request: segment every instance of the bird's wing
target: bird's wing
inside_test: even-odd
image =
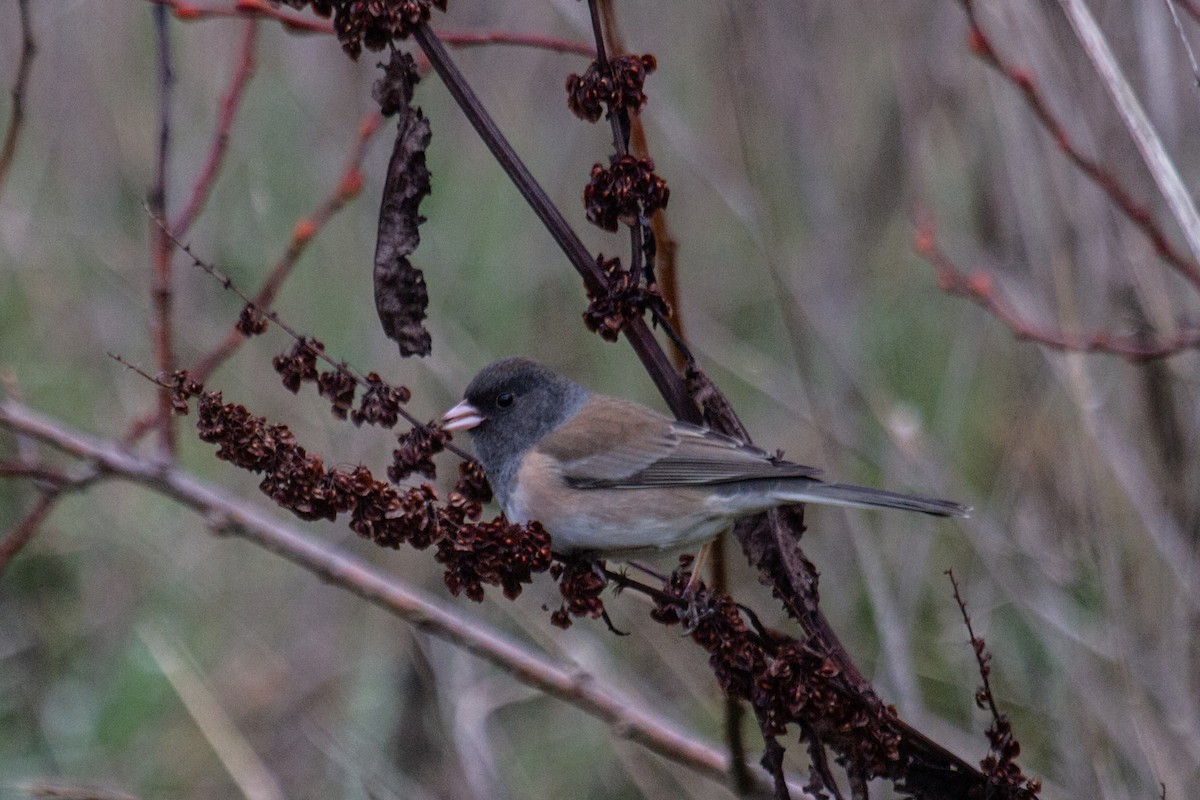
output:
[[[621,480],[637,473],[673,452],[678,447],[678,436],[673,430],[671,419],[635,402],[601,395],[592,395],[578,413],[540,441],[534,448],[560,464],[564,477],[571,481],[608,481]]]
[[[820,470],[772,458],[762,451],[714,431],[673,420],[640,404],[595,394],[577,415],[544,439],[536,448],[562,464],[562,476],[575,488],[628,488],[713,485],[753,479],[799,477],[812,478],[820,474]]]

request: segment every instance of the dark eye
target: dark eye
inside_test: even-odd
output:
[[[496,399],[496,405],[500,408],[509,408],[514,402],[515,398],[512,392],[503,392],[498,395]]]

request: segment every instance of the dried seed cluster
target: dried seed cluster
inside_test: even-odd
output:
[[[367,388],[362,397],[358,408],[351,411],[351,420],[357,426],[361,426],[364,422],[388,428],[394,427],[399,419],[399,407],[411,399],[411,391],[405,386],[394,387],[388,384],[375,372],[370,372],[366,377]]]
[[[551,564],[550,538],[538,522],[533,522],[527,526],[510,523],[500,517],[489,522],[458,525],[453,536],[444,537],[439,543],[435,559],[445,566],[444,582],[453,595],[464,592],[469,599],[478,602],[483,599],[483,585],[499,585],[507,598],[513,599],[521,594],[523,584],[531,582],[533,573],[546,571]]]
[[[369,373],[363,381],[367,385],[358,407],[353,408],[359,382],[344,365],[322,372],[318,371],[317,362],[323,355],[325,348],[320,341],[305,337],[297,340],[289,353],[276,356],[272,363],[284,386],[293,393],[297,393],[304,382],[315,382],[321,395],[331,401],[331,411],[339,419],[350,418],[355,425],[370,424],[392,428],[399,420],[400,406],[411,399],[411,392],[407,387],[387,384],[376,372]]]
[[[460,476],[454,490],[470,502],[481,505],[490,502],[493,498],[493,492],[482,466],[477,460],[461,461],[459,467]]]
[[[850,754],[849,763],[869,777],[899,775],[901,737],[893,711],[877,700],[870,705],[847,684],[835,663],[801,642],[784,636],[770,639],[748,627],[734,601],[726,595],[712,595],[702,588],[694,601],[704,605],[692,630],[693,639],[710,653],[710,666],[725,692],[750,704],[766,735],[782,735],[790,723],[800,723],[802,730],[814,731],[838,752]],[[667,625],[681,621],[682,612],[676,604],[660,600],[652,616]],[[688,573],[677,571],[667,592],[677,598],[683,598]]]
[[[579,118],[593,122],[598,121],[606,108],[610,111],[614,109],[640,110],[647,101],[643,88],[647,76],[655,71],[657,64],[653,55],[625,55],[611,59],[607,64],[607,69],[602,69],[596,60],[592,62],[582,76],[571,73],[566,82],[569,109]]]
[[[407,38],[418,25],[429,20],[432,8],[446,11],[446,0],[280,0],[287,5],[298,10],[310,5],[317,14],[326,17],[333,16],[335,34],[347,54],[356,59],[364,48],[374,51],[381,50],[393,40]]]
[[[597,258],[597,265],[604,271],[605,285],[600,291],[588,291],[589,305],[583,316],[586,327],[609,341],[615,341],[623,330],[649,310],[655,311],[663,317],[669,316],[670,310],[656,283],[644,285],[630,272],[622,269],[619,258],[605,260],[602,255]]]
[[[306,337],[296,341],[288,355],[277,355],[272,361],[273,368],[280,376],[285,387],[294,394],[298,392],[302,383],[306,381],[316,381],[318,376],[317,361],[319,354],[324,352],[324,344]]]
[[[342,368],[322,372],[318,377],[317,383],[320,395],[331,401],[331,412],[339,419],[346,419],[355,399],[357,385],[352,375]]]
[[[991,654],[987,652],[985,640],[975,634],[957,585],[951,573],[955,599],[958,603],[967,627],[983,684],[976,690],[975,699],[977,707],[992,714],[993,720],[985,732],[989,745],[989,753],[980,762],[981,770],[988,780],[989,788],[995,796],[1027,799],[1036,797],[1041,789],[1041,780],[1028,778],[1016,762],[1020,752],[1020,745],[1015,736],[1008,716],[998,711],[990,686]]]
[[[607,580],[601,570],[603,564],[586,560],[557,561],[551,568],[551,575],[557,580],[563,600],[562,606],[551,614],[551,623],[565,629],[572,625],[572,617],[598,618],[605,612],[600,596],[607,585]]]
[[[1020,746],[1014,735],[1008,715],[1000,714],[985,731],[990,746],[988,755],[980,762],[981,770],[987,778],[994,796],[1020,798],[1024,800],[1031,800],[1041,792],[1041,780],[1027,778],[1015,760],[1020,752]],[[989,709],[988,701],[977,696],[977,703],[981,709]],[[977,797],[985,797],[982,793],[976,792]]]
[[[246,303],[240,313],[234,328],[247,337],[263,334],[268,329],[268,322],[259,308],[253,303]]]
[[[393,483],[400,483],[415,473],[429,479],[436,478],[436,467],[432,459],[433,455],[443,451],[450,434],[431,424],[424,427],[415,427],[406,433],[398,434],[397,439],[399,447],[393,451],[393,462],[386,472]]]
[[[670,193],[665,181],[654,172],[654,162],[650,159],[639,159],[627,154],[615,158],[610,167],[606,168],[599,164],[593,166],[590,180],[584,190],[584,202],[587,219],[604,230],[617,231],[619,222],[629,226],[640,224],[641,220],[667,205]]]
[[[286,425],[267,423],[265,419],[251,414],[244,406],[224,402],[220,392],[208,392],[184,373],[176,373],[171,384],[172,406],[186,410],[190,398],[198,399],[198,429],[201,440],[218,445],[217,457],[263,476],[259,488],[281,506],[307,520],[334,519],[341,514],[350,514],[350,529],[382,546],[396,548],[405,543],[420,549],[436,546],[436,559],[445,566],[444,581],[453,594],[463,593],[476,602],[482,599],[485,585],[500,586],[507,597],[516,597],[536,573],[547,571],[551,563],[550,537],[539,524],[519,525],[500,519],[479,523],[480,512],[478,475],[464,476],[464,487],[476,495],[471,499],[454,490],[441,505],[433,488],[426,484],[403,490],[376,479],[364,466],[348,470],[326,468],[321,458],[304,450]]]

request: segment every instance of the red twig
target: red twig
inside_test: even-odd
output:
[[[9,462],[0,462],[0,478],[22,478],[57,485],[69,482],[70,478],[60,472],[41,466]]]
[[[166,6],[182,21],[195,21],[220,18],[267,18],[279,22],[287,30],[299,33],[332,34],[334,30],[331,22],[290,13],[274,7],[261,0],[240,0],[229,6],[198,6],[184,0],[149,0],[154,3]],[[527,47],[556,52],[592,57],[596,53],[590,45],[572,40],[555,37],[499,31],[490,32],[446,33],[441,34],[444,41],[455,47],[466,47],[496,45]]]
[[[1130,221],[1142,231],[1160,257],[1200,291],[1200,265],[1176,249],[1145,205],[1135,200],[1116,176],[1097,161],[1083,153],[1075,143],[1062,123],[1050,108],[1048,102],[1029,71],[1010,62],[997,51],[993,42],[980,25],[975,8],[975,0],[959,0],[968,18],[970,47],[978,58],[1001,74],[1020,91],[1031,111],[1071,162],[1100,188]]]
[[[33,35],[29,0],[18,0],[18,9],[22,39],[22,49],[16,77],[11,93],[12,101],[12,113],[0,152],[0,188],[2,188],[10,167],[13,161],[25,118],[25,95],[34,57],[37,49]]]
[[[313,238],[336,213],[359,193],[363,181],[361,166],[370,142],[381,126],[382,118],[376,111],[364,117],[358,128],[357,139],[342,176],[334,190],[311,215],[298,221],[294,227],[289,246],[250,300],[261,310],[269,310],[278,291]],[[233,327],[219,345],[203,357],[189,372],[195,380],[204,383],[214,370],[233,354],[246,337]]]
[[[1178,7],[1182,9],[1194,19],[1198,22],[1200,22],[1200,6],[1197,6],[1194,0],[1172,0]]]
[[[977,304],[1005,325],[1017,338],[1032,341],[1050,348],[1074,352],[1098,352],[1121,356],[1133,361],[1146,361],[1167,357],[1186,350],[1200,347],[1200,329],[1186,328],[1167,338],[1149,339],[1143,334],[1118,335],[1105,331],[1083,334],[1073,334],[1026,320],[1011,304],[1000,296],[991,275],[979,269],[968,273],[959,268],[940,248],[931,224],[924,222],[919,223],[913,246],[935,269],[940,289],[949,294],[966,298]]]
[[[592,57],[596,54],[590,45],[572,40],[550,37],[507,32],[492,32],[464,33],[442,32],[441,37],[450,46],[460,48],[489,45],[502,45],[527,47],[562,53]]]
[[[167,232],[152,223],[150,230],[152,271],[151,280],[153,313],[152,334],[157,366],[163,374],[169,374],[174,368],[172,333],[171,242]],[[148,204],[154,217],[165,220],[170,142],[170,103],[174,79],[170,56],[168,21],[165,7],[157,6],[154,13],[157,43],[160,92],[158,146],[154,181],[148,197]],[[175,426],[169,397],[163,392],[159,398],[156,422],[163,450],[172,455],[176,452]]]
[[[6,537],[0,540],[0,576],[4,573],[12,559],[32,540],[54,508],[57,502],[65,493],[90,486],[102,474],[94,469],[81,477],[73,477],[39,464],[0,462],[0,477],[24,478],[42,484],[41,492],[34,506]]]
[[[247,86],[255,71],[258,19],[251,16],[245,23],[242,44],[230,83],[220,102],[220,109],[217,123],[206,161],[196,180],[191,197],[186,207],[171,224],[172,231],[179,236],[186,234],[208,200],[226,153],[231,129]]]
[[[296,33],[312,33],[333,34],[333,23],[323,20],[309,18],[286,12],[259,0],[240,0],[229,6],[214,6],[204,7],[182,0],[150,0],[150,2],[170,8],[176,17],[182,21],[192,21],[218,18],[241,17],[261,17],[273,19],[282,24],[286,30]]]
[[[297,343],[302,343],[311,341],[283,319],[277,312],[257,306],[252,298],[237,286],[229,276],[225,274],[214,265],[199,258],[188,245],[168,234],[170,241],[192,260],[193,265],[208,274],[241,299],[254,311],[277,326]],[[322,346],[313,350],[314,357],[322,361],[344,375],[364,389],[370,388],[373,381],[364,376],[344,362],[337,361],[324,350]],[[415,427],[426,428],[432,427],[415,417],[407,410],[401,406],[396,409],[398,414]],[[445,442],[443,446],[445,450],[452,452],[465,460],[471,460],[471,455],[450,442]],[[113,356],[159,386],[164,386],[162,380],[148,376],[144,371],[133,366],[118,356]],[[170,399],[170,391],[165,393]]]
[[[298,221],[294,227],[288,247],[250,300],[256,307],[264,311],[269,309],[278,291],[311,241],[330,219],[360,191],[362,183],[361,166],[371,139],[381,126],[382,117],[376,112],[364,116],[358,128],[356,143],[348,159],[346,168],[333,192],[322,202],[312,214]],[[189,372],[195,379],[202,383],[241,346],[246,337],[235,328],[231,328],[223,340],[200,359]],[[142,417],[133,423],[125,437],[126,442],[136,441],[155,425],[154,417]]]
[[[10,534],[0,541],[0,575],[4,572],[12,558],[32,539],[55,506],[61,492],[58,488],[44,490],[34,507],[30,511],[13,530]]]

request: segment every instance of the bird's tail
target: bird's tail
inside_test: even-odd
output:
[[[777,497],[794,502],[812,503],[860,508],[881,508],[913,511],[943,517],[970,517],[971,508],[951,501],[892,492],[879,489],[848,484],[828,483],[816,481],[806,481],[803,489],[792,490],[787,482],[782,483],[776,493]]]

